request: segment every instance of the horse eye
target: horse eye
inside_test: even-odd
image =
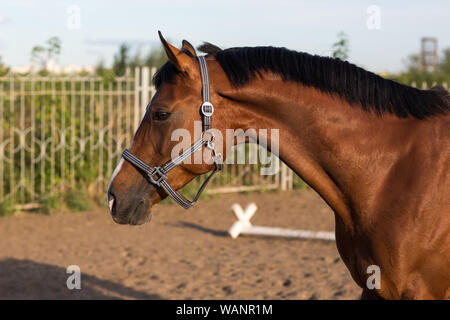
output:
[[[167,112],[157,112],[159,111],[152,113],[152,119],[158,121],[162,121],[166,120],[170,117],[171,113]]]

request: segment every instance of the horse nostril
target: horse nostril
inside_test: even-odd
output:
[[[114,214],[115,202],[115,196],[112,194],[110,194],[109,197],[108,206],[111,214]]]

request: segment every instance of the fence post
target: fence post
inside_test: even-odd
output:
[[[151,79],[153,79],[153,77],[156,73],[157,72],[157,68],[156,67],[152,67],[151,70]],[[151,85],[151,97],[149,98],[152,98],[156,91],[154,85],[153,87],[153,82]]]
[[[149,67],[144,67],[142,68],[141,81],[141,119],[145,114],[146,108],[149,102],[149,92],[150,88],[149,83],[150,71]]]
[[[139,102],[140,94],[139,96],[140,84],[140,68],[136,66],[135,71],[134,92],[134,125],[133,132],[136,132],[140,122],[140,118],[139,116],[140,112],[139,107]]]
[[[283,162],[281,162],[281,190],[286,192],[288,184],[287,175],[287,165]]]
[[[288,184],[287,186],[288,190],[292,190],[293,188],[293,170],[288,167]]]

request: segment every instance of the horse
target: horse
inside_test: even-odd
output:
[[[198,176],[217,169],[217,162],[211,160],[213,155],[199,163],[176,163],[169,173],[161,165],[171,163],[171,150],[177,142],[171,141],[171,132],[179,127],[193,132],[194,122],[205,117],[204,103],[214,103],[214,110],[207,108],[213,128],[225,135],[226,129],[279,128],[279,157],[322,197],[334,212],[337,250],[356,284],[362,288],[361,299],[450,299],[450,97],[447,91],[439,87],[423,90],[383,78],[348,62],[275,47],[241,47],[222,49],[207,42],[196,48],[207,55],[199,57],[191,44],[183,39],[181,50],[168,43],[159,32],[168,60],[152,78],[156,91],[132,140],[127,157],[121,159],[112,176],[107,194],[110,213],[116,223],[135,225],[149,222],[153,206]],[[380,286],[374,289],[367,286],[369,266],[378,266],[380,271]],[[202,132],[201,145],[185,156],[207,149],[213,140]],[[221,153],[224,160],[230,152],[226,147]],[[267,148],[277,142],[268,137]],[[206,67],[209,78],[206,84],[203,74]],[[210,89],[205,101],[205,85]],[[153,168],[145,164],[159,165]],[[188,208],[194,202],[186,202]],[[164,181],[169,189],[160,184]]]

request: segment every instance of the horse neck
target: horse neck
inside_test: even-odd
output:
[[[369,202],[376,202],[376,186],[380,185],[393,163],[390,159],[380,156],[380,152],[387,151],[401,153],[408,145],[397,143],[396,138],[402,143],[402,133],[410,130],[408,122],[389,115],[381,117],[365,112],[359,106],[351,106],[335,95],[325,94],[312,87],[306,87],[296,83],[273,80],[256,80],[241,89],[221,94],[239,115],[228,125],[246,130],[251,129],[279,129],[279,157],[322,196],[341,219],[351,230],[354,226],[354,214],[362,213],[357,208],[367,208]],[[372,163],[375,158],[379,159],[378,163]],[[268,139],[269,146],[275,142]]]

